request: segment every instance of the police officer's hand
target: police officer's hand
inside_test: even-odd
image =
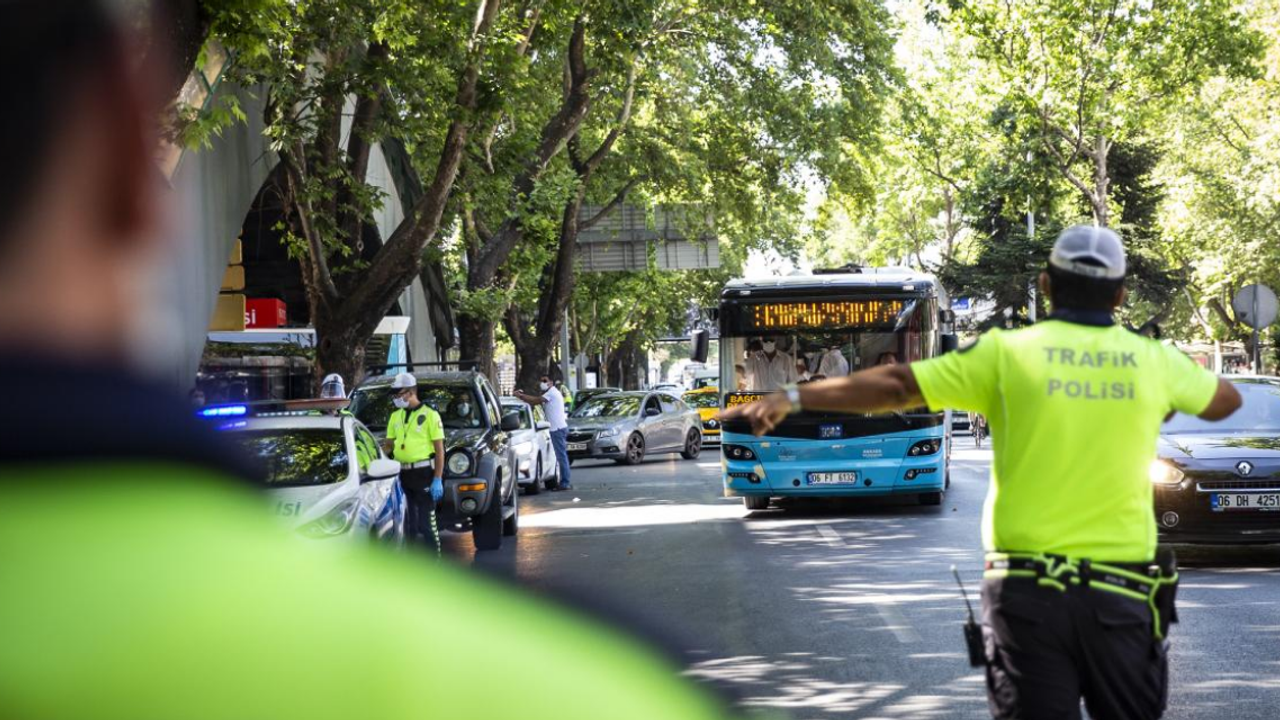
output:
[[[430,493],[433,501],[438,502],[442,499],[444,492],[442,479],[437,477],[433,481],[430,487]]]
[[[716,416],[722,424],[726,421],[744,420],[750,424],[754,435],[760,436],[770,431],[788,415],[791,405],[785,393],[773,393],[753,402],[723,410]]]

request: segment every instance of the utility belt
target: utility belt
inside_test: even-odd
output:
[[[1170,624],[1178,621],[1175,601],[1179,577],[1174,553],[1165,547],[1157,552],[1156,562],[1148,564],[1105,563],[1045,553],[1012,553],[992,552],[985,555],[984,579],[1018,578],[1035,581],[1037,585],[1064,591],[1071,585],[1114,593],[1147,604],[1152,613],[1154,636],[1162,641],[1167,635]]]
[[[434,456],[433,456],[425,460],[411,463],[402,463],[402,469],[413,469],[434,468]]]

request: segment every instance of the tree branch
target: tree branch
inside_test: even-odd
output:
[[[285,176],[291,203],[297,212],[300,228],[307,242],[311,269],[310,281],[324,302],[332,304],[338,302],[339,294],[332,278],[322,240],[310,222],[312,211],[310,203],[302,194],[304,172],[297,164],[297,158],[287,152],[282,152],[280,156],[285,172]],[[294,153],[300,156],[303,151],[299,144]]]
[[[611,212],[624,202],[629,192],[638,184],[644,180],[643,176],[637,176],[628,180],[608,202],[600,210],[587,220],[579,223],[578,227],[579,231],[588,230],[592,228]]]

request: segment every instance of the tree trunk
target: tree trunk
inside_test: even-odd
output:
[[[541,377],[547,375],[558,378],[558,374],[551,369],[551,358],[554,345],[554,338],[550,338],[529,336],[518,350],[518,369],[516,383],[516,387],[532,393],[537,391]]]
[[[312,320],[318,342],[316,349],[314,384],[317,398],[323,378],[332,372],[341,375],[348,391],[353,390],[363,379],[368,336],[361,333],[358,323],[354,323],[340,314],[336,315],[318,306],[313,313]]]
[[[1110,218],[1109,201],[1109,190],[1110,182],[1108,164],[1108,156],[1111,143],[1106,137],[1100,135],[1096,140],[1095,147],[1092,157],[1094,165],[1094,191],[1091,199],[1096,223],[1100,227],[1109,227]]]
[[[495,333],[494,323],[483,318],[461,313],[457,316],[459,332],[461,369],[473,369],[482,373],[496,383],[496,375],[494,367]]]

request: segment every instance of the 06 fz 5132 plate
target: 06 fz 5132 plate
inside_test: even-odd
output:
[[[807,484],[811,486],[840,485],[856,484],[858,479],[856,471],[848,471],[844,472],[813,472],[808,474],[807,479]]]

